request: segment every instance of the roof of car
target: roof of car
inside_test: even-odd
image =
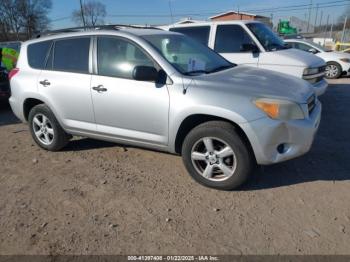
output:
[[[85,31],[78,31],[76,32],[67,30],[67,32],[63,31],[58,31],[48,32],[48,33],[31,40],[24,42],[27,44],[44,41],[45,40],[52,40],[56,39],[73,37],[82,36],[101,35],[132,36],[157,35],[162,35],[175,34],[177,33],[161,30],[162,29],[134,28],[122,28],[118,29],[112,30],[101,29],[103,30],[88,29]]]
[[[176,27],[190,27],[199,26],[210,25],[214,25],[239,24],[259,23],[263,23],[262,22],[255,20],[232,20],[228,21],[215,21],[199,22],[184,24],[174,24],[167,26],[167,27],[171,28]]]

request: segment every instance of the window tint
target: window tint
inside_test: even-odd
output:
[[[87,38],[75,38],[71,39],[59,40],[55,42],[54,52],[53,70],[64,71],[83,73],[89,73],[89,56],[90,38],[86,37]]]
[[[295,44],[292,42],[285,42],[285,46],[289,48],[295,48]]]
[[[218,25],[217,28],[215,44],[215,46],[214,50],[220,53],[231,53],[240,52],[243,50],[242,47],[243,44],[255,44],[250,37],[246,31],[239,25]]]
[[[155,67],[153,62],[139,47],[133,44],[128,41],[118,38],[106,37],[99,37],[97,45],[97,55],[98,73],[101,75],[115,77],[127,78],[131,79],[133,70],[137,66],[151,66]]]
[[[193,27],[175,28],[171,28],[170,31],[172,31],[184,34],[191,37],[196,40],[205,45],[208,45],[209,35],[210,31],[210,27],[208,26],[201,26],[199,27]]]
[[[308,45],[302,43],[296,42],[294,44],[294,48],[304,51],[307,51],[308,52],[312,47]]]
[[[28,45],[28,63],[32,68],[39,69],[43,69],[45,66],[45,62],[47,55],[48,52],[52,43],[52,41],[45,41],[43,42],[36,43]]]

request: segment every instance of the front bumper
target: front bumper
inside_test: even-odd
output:
[[[303,120],[282,121],[265,118],[242,124],[241,127],[246,134],[251,144],[258,164],[265,165],[273,164],[301,156],[310,150],[315,135],[318,129],[321,117],[321,103],[317,100],[317,104],[309,117]],[[278,146],[284,144],[284,148],[283,152],[278,152]]]
[[[328,82],[324,79],[322,79],[322,80],[312,85],[315,93],[318,96],[320,96],[326,92],[328,86]]]

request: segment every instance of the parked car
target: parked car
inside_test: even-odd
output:
[[[10,89],[8,77],[8,74],[5,69],[6,68],[0,67],[0,104],[7,103],[10,96]]]
[[[194,23],[181,25],[174,25],[161,28],[168,30],[185,34],[194,38],[203,44],[207,45],[231,62],[238,64],[242,64],[271,70],[295,76],[306,80],[312,84],[317,95],[321,95],[325,92],[328,85],[324,79],[325,61],[310,54],[286,47],[284,43],[269,27],[262,23],[257,21],[221,21],[217,22]]]
[[[236,188],[248,179],[256,164],[266,165],[276,163],[300,156],[309,150],[319,125],[321,114],[321,105],[309,84],[301,79],[267,70],[232,64],[207,47],[184,35],[161,30],[122,28],[118,30],[96,30],[60,34],[43,37],[23,43],[16,70],[12,71],[10,78],[12,93],[10,100],[13,113],[24,122],[28,122],[32,137],[39,146],[47,150],[56,151],[64,147],[72,135],[82,136],[165,151],[181,155],[188,171],[195,180],[207,186],[226,190]]]
[[[326,69],[325,75],[327,78],[334,79],[338,78],[342,75],[350,75],[350,54],[348,54],[343,52],[339,52],[333,51],[315,43],[307,40],[299,39],[289,39],[284,41],[291,47],[304,51],[314,54],[319,57],[325,60],[327,65],[325,71]]]

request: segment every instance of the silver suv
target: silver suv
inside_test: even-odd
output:
[[[24,122],[28,122],[32,137],[39,146],[47,150],[56,151],[64,147],[73,135],[93,138],[154,149],[182,155],[185,166],[192,177],[201,184],[219,189],[228,190],[236,188],[246,181],[256,164],[267,165],[297,157],[309,151],[320,121],[321,107],[309,83],[294,77],[266,70],[232,64],[207,47],[181,34],[153,29],[140,29],[121,28],[113,30],[96,30],[50,35],[23,43],[16,69],[10,73],[11,95],[10,101],[13,112]]]

